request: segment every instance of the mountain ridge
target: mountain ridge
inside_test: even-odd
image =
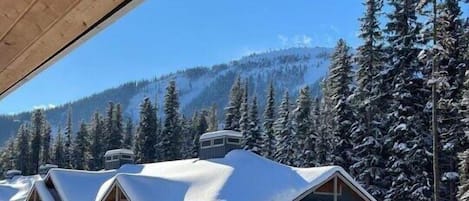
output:
[[[229,88],[238,75],[249,83],[250,95],[257,95],[261,111],[265,101],[265,93],[267,85],[273,81],[277,93],[277,100],[282,96],[281,91],[287,90],[294,96],[298,89],[306,84],[311,86],[313,94],[320,94],[319,80],[327,73],[331,48],[316,47],[314,48],[302,47],[270,51],[261,53],[254,53],[226,63],[218,64],[208,67],[198,67],[190,68],[154,78],[128,82],[82,98],[45,110],[46,117],[55,130],[64,126],[67,112],[71,108],[74,128],[76,130],[80,121],[88,121],[96,110],[103,114],[108,102],[116,102],[122,105],[124,116],[131,118],[134,122],[138,121],[140,103],[144,97],[150,97],[153,101],[157,99],[157,105],[162,108],[166,86],[171,79],[176,81],[181,104],[181,112],[187,116],[191,115],[196,111],[214,105],[218,106],[218,116],[221,120],[223,116],[223,109],[228,101]],[[31,111],[11,115],[0,115],[0,144],[16,133],[19,124],[29,122]],[[162,115],[162,109],[159,114]]]

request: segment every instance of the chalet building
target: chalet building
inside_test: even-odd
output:
[[[219,131],[202,135],[200,150],[203,157],[191,159],[143,164],[126,164],[117,169],[98,171],[84,171],[52,168],[44,179],[35,182],[32,188],[28,193],[26,200],[31,201],[153,201],[162,200],[167,201],[202,200],[206,201],[217,200],[238,201],[242,200],[265,201],[377,201],[367,192],[346,172],[339,166],[331,166],[308,168],[296,168],[274,162],[248,151],[240,150],[241,135],[233,131]],[[120,150],[111,152],[113,154],[131,153]]]

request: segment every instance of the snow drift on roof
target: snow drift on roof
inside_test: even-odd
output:
[[[134,154],[132,150],[126,149],[113,149],[115,150],[110,150],[105,152],[105,156],[117,154],[128,154],[132,155]]]
[[[230,130],[220,130],[222,131],[217,131],[206,133],[200,136],[200,139],[206,139],[219,137],[224,136],[228,136],[240,138],[243,137],[241,133],[239,132],[234,131]]]
[[[6,200],[15,201],[20,201],[25,200],[27,196],[29,191],[33,185],[34,182],[38,180],[42,180],[42,178],[38,175],[34,175],[36,176],[17,176],[10,180],[4,180],[0,181],[0,201],[8,201]]]

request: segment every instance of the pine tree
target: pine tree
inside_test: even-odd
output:
[[[391,0],[390,5],[394,10],[388,15],[389,21],[386,26],[387,40],[389,53],[384,76],[385,80],[382,89],[388,92],[386,98],[388,122],[384,125],[388,128],[387,137],[384,144],[385,152],[389,154],[386,164],[386,180],[393,181],[386,194],[384,201],[399,200],[431,200],[431,186],[432,180],[430,176],[432,164],[430,151],[431,147],[431,136],[429,132],[429,115],[425,115],[424,108],[429,98],[428,90],[423,90],[425,86],[425,81],[423,76],[425,72],[417,58],[420,51],[417,37],[422,25],[417,21],[416,8],[420,0]]]
[[[15,145],[15,139],[11,138],[7,140],[5,144],[5,147],[2,148],[0,154],[0,173],[4,173],[9,170],[15,169],[19,169],[16,165],[14,160],[16,157],[15,155],[17,147]],[[0,176],[1,178],[1,174]]]
[[[329,69],[329,73],[327,78],[329,93],[327,99],[330,100],[328,108],[331,108],[331,115],[333,123],[333,127],[331,129],[331,133],[334,137],[336,142],[332,158],[334,164],[342,167],[347,170],[352,165],[352,161],[351,157],[352,153],[352,144],[350,135],[351,131],[350,130],[353,119],[353,114],[351,110],[351,106],[349,100],[349,96],[351,95],[351,91],[350,87],[352,83],[351,68],[352,70],[350,50],[344,40],[340,39],[338,42],[332,57],[331,65]]]
[[[243,91],[243,95],[242,102],[240,107],[240,111],[239,111],[241,115],[239,121],[239,130],[244,138],[244,143],[245,145],[246,141],[250,134],[249,131],[249,111],[248,94],[247,83],[245,84],[245,88]]]
[[[249,111],[248,120],[248,131],[246,136],[245,137],[244,149],[249,150],[257,154],[261,154],[262,148],[263,138],[262,140],[261,132],[259,126],[258,112],[257,103],[257,99],[255,95],[253,98],[251,107]]]
[[[229,104],[225,109],[226,110],[225,117],[225,125],[224,129],[227,130],[231,130],[240,131],[240,126],[239,124],[241,112],[240,112],[243,96],[243,90],[241,84],[241,78],[238,76],[231,89],[230,95]]]
[[[31,158],[30,157],[31,163],[31,173],[35,175],[38,171],[39,166],[40,162],[41,144],[41,139],[43,134],[44,128],[44,124],[45,120],[42,108],[37,110],[35,110],[32,114],[31,123],[32,121],[31,128],[31,140],[30,144]]]
[[[108,137],[108,141],[107,145],[108,150],[117,149],[118,149],[122,148],[123,134],[122,120],[122,116],[120,104],[118,104],[114,105],[111,101],[109,104],[107,122]]]
[[[458,201],[469,201],[469,196],[466,195],[469,191],[469,149],[459,154],[460,163],[459,164],[459,178],[460,184],[458,189],[457,196]]]
[[[97,112],[95,112],[91,121],[90,130],[89,137],[90,135],[90,158],[89,169],[92,170],[98,170],[103,168],[103,163],[104,153],[105,151],[103,147],[105,143],[105,132],[104,121],[101,115]]]
[[[196,124],[192,127],[194,127],[194,137],[193,142],[192,157],[198,157],[200,145],[199,140],[201,135],[207,131],[209,127],[206,119],[208,119],[202,114],[196,113],[194,119],[193,123]]]
[[[193,125],[192,119],[182,116],[180,119],[181,125],[181,129],[180,133],[182,140],[181,151],[182,159],[187,159],[192,158],[193,154],[194,146],[194,131],[192,127]]]
[[[129,118],[127,118],[127,120],[125,124],[124,130],[124,134],[123,147],[127,149],[131,149],[133,146],[134,133],[133,132],[133,123],[131,119]]]
[[[209,114],[207,118],[208,120],[208,127],[207,131],[213,132],[211,131],[217,131],[218,129],[218,124],[217,111],[217,107],[214,103],[210,108]]]
[[[295,161],[295,166],[302,167],[310,166],[314,166],[315,162],[314,154],[310,154],[315,150],[314,144],[314,140],[310,140],[310,138],[315,138],[312,128],[312,122],[310,114],[311,114],[311,104],[312,106],[311,98],[310,89],[307,85],[300,90],[299,95],[296,101],[296,107],[293,111],[292,125],[295,133],[295,148],[294,152],[296,158]]]
[[[458,178],[454,176],[457,172],[458,168],[458,158],[457,153],[464,151],[469,146],[463,131],[464,124],[460,121],[462,118],[458,111],[457,103],[460,102],[460,95],[463,88],[465,66],[464,62],[463,53],[465,44],[463,42],[463,22],[461,18],[461,9],[459,5],[459,0],[445,0],[438,6],[436,22],[433,26],[436,26],[436,43],[433,54],[436,56],[427,59],[429,65],[434,61],[438,68],[436,87],[438,98],[437,112],[438,116],[438,129],[441,137],[439,142],[442,146],[440,150],[440,155],[445,156],[439,158],[440,170],[443,184],[440,189],[440,199],[454,201],[456,200]]]
[[[41,152],[41,164],[47,164],[51,163],[50,153],[51,149],[50,144],[51,146],[51,134],[52,130],[50,124],[46,122],[44,127],[44,131],[43,131],[41,143],[42,143]]]
[[[60,128],[59,128],[57,132],[57,135],[54,142],[53,151],[53,160],[56,165],[61,168],[66,166],[65,151],[64,141],[62,132]]]
[[[350,168],[350,172],[373,196],[379,200],[383,200],[386,189],[386,182],[382,180],[384,172],[383,143],[384,135],[384,131],[381,127],[383,112],[379,109],[385,107],[381,98],[382,92],[380,88],[382,81],[380,74],[384,66],[385,54],[383,48],[383,39],[381,30],[378,19],[383,5],[381,0],[367,0],[365,4],[367,10],[361,20],[361,32],[360,37],[364,42],[358,49],[356,59],[358,67],[357,78],[357,88],[353,94],[354,122],[352,126],[351,137],[354,145],[353,152],[354,163]]]
[[[24,124],[22,124],[19,129],[14,147],[15,147],[15,154],[9,157],[13,157],[9,160],[16,160],[16,164],[15,166],[18,170],[22,171],[23,174],[27,175],[31,173],[30,161],[31,155],[30,147],[29,143],[30,139],[30,132],[28,126]]]
[[[73,168],[72,159],[72,145],[73,147],[72,140],[72,131],[73,133],[72,124],[72,112],[71,107],[68,111],[67,119],[67,123],[65,129],[64,136],[65,134],[64,153],[64,159],[65,164],[64,164],[63,168]]]
[[[264,121],[263,126],[264,130],[263,137],[263,156],[269,158],[273,158],[273,154],[275,150],[274,146],[276,142],[275,141],[274,130],[273,126],[275,121],[276,116],[275,115],[275,98],[274,87],[272,82],[270,82],[266,100],[266,104],[264,112]]]
[[[279,108],[279,116],[274,123],[274,130],[276,138],[276,150],[274,156],[276,161],[286,165],[293,165],[294,159],[294,148],[295,136],[290,120],[290,109],[289,96],[288,91],[286,91]]]
[[[157,115],[156,117],[157,111],[153,106],[149,98],[145,98],[140,107],[140,120],[138,125],[137,130],[134,148],[136,156],[136,163],[145,163],[154,162],[156,158],[157,138]]]
[[[164,123],[164,127],[161,134],[161,159],[164,161],[181,159],[182,155],[180,149],[181,151],[182,140],[181,136],[179,132],[181,131],[179,115],[179,104],[177,92],[176,87],[176,82],[173,80],[169,82],[169,83],[166,89],[167,91],[165,97],[164,110],[165,118]]]
[[[314,102],[313,102],[311,118],[312,123],[311,124],[312,128],[316,133],[315,139],[311,138],[308,140],[315,140],[315,151],[310,154],[315,154],[316,162],[316,166],[326,165],[330,163],[330,154],[332,146],[330,145],[331,141],[328,133],[324,129],[327,122],[324,117],[321,105],[321,102],[319,98],[315,98]]]
[[[88,168],[89,161],[90,157],[89,148],[90,150],[90,145],[88,133],[88,129],[86,123],[82,121],[81,125],[80,123],[80,128],[75,138],[75,140],[73,144],[73,167],[74,169],[87,170]]]
[[[465,196],[469,190],[469,148],[463,152],[459,154],[459,181],[460,183],[458,188],[457,197],[459,201],[469,201],[469,196]],[[466,78],[464,84],[464,88],[462,93],[462,97],[460,103],[460,112],[464,118],[460,121],[465,125],[464,130],[465,134],[469,134],[469,96],[469,71],[466,71]]]

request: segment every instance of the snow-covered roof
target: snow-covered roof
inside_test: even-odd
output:
[[[15,174],[19,174],[20,175],[23,173],[19,170],[9,170],[5,173],[8,175]]]
[[[217,131],[205,133],[200,136],[201,141],[202,140],[205,139],[218,138],[216,137],[228,136],[232,137],[241,138],[243,137],[241,133],[236,131],[228,130],[219,130],[221,131]]]
[[[372,197],[341,168],[336,166],[332,166],[309,168],[296,168],[280,164],[269,160],[247,151],[239,150],[233,150],[223,158],[205,160],[193,159],[182,160],[144,164],[127,164],[116,170],[95,172],[61,169],[52,169],[45,180],[50,179],[54,185],[63,201],[101,201],[106,195],[110,188],[118,184],[125,193],[132,200],[145,201],[164,200],[168,201],[195,200],[213,201],[218,200],[234,201],[245,200],[268,201],[289,201],[293,200],[308,190],[321,184],[339,172],[342,175],[369,199],[375,201]]]
[[[105,156],[119,154],[129,154],[133,155],[134,154],[132,150],[126,149],[113,149],[115,150],[110,150],[105,152]]]
[[[44,165],[40,165],[39,169],[40,167],[40,169],[45,168],[58,168],[58,166],[53,164],[46,164]]]
[[[35,176],[17,176],[10,180],[4,180],[0,181],[0,201],[21,201],[25,200],[29,192],[32,187],[34,182],[38,181],[43,179],[38,175],[33,175]]]

